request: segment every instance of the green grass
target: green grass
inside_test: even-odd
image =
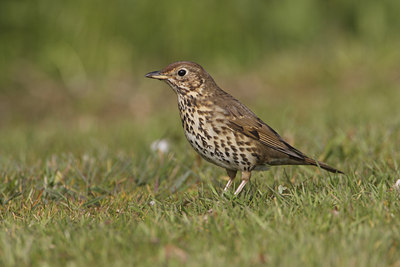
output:
[[[196,165],[195,157],[180,140],[171,153],[165,155],[144,151],[142,156],[136,155],[134,148],[113,146],[107,148],[107,138],[101,143],[94,134],[62,137],[64,133],[56,132],[46,140],[55,139],[70,149],[63,148],[60,152],[32,152],[1,157],[1,207],[0,262],[2,266],[17,265],[123,265],[186,264],[190,266],[262,264],[281,265],[369,266],[398,264],[400,259],[399,193],[392,188],[398,173],[398,152],[388,153],[390,143],[380,143],[347,157],[334,152],[331,161],[345,170],[347,175],[339,176],[309,168],[276,168],[270,172],[256,174],[250,184],[238,198],[230,194],[220,196],[226,178],[224,172],[207,164]],[[43,146],[40,135],[33,134],[29,143],[34,151]],[[73,144],[80,139],[93,140],[79,148]],[[379,150],[375,159],[363,158],[373,150]],[[111,136],[118,139],[123,137],[117,132]],[[349,142],[350,150],[356,145]],[[4,131],[0,137],[6,138]]]
[[[19,120],[4,124],[0,131],[0,266],[39,266],[136,265],[239,266],[247,265],[362,266],[398,266],[400,262],[400,192],[393,188],[400,175],[400,110],[399,105],[400,93],[398,56],[393,52],[390,57],[381,51],[349,46],[331,50],[327,56],[318,56],[323,52],[313,51],[314,55],[288,51],[273,58],[268,62],[239,73],[215,72],[216,82],[238,97],[299,149],[344,171],[347,175],[335,175],[309,167],[277,167],[268,172],[256,173],[241,195],[236,198],[231,193],[220,195],[228,177],[223,170],[201,161],[190,148],[183,136],[172,91],[163,84],[136,76],[140,88],[132,94],[116,87],[116,96],[110,95],[108,104],[115,107],[120,94],[140,96],[142,106],[132,110],[146,112],[129,114],[129,104],[105,113],[96,110],[80,114],[63,112],[49,105],[47,117],[29,122]],[[152,141],[166,137],[172,150],[165,154],[150,151]]]
[[[196,1],[86,1],[3,1],[0,8],[0,266],[182,266],[258,266],[400,266],[400,192],[393,186],[400,176],[400,80],[399,1],[365,1],[361,4],[349,1]],[[343,171],[347,175],[335,175],[310,167],[276,167],[267,172],[256,172],[240,196],[220,195],[227,180],[224,170],[201,161],[184,139],[172,90],[164,84],[143,78],[144,73],[159,69],[175,60],[196,60],[211,73],[219,85],[241,100],[298,149]],[[151,151],[151,142],[163,138],[170,143],[170,152],[163,154]]]

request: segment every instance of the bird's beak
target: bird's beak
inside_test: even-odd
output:
[[[168,76],[164,75],[159,71],[152,71],[154,72],[147,73],[145,76],[145,77],[150,78],[162,80],[164,80],[168,79]]]

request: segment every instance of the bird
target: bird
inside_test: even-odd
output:
[[[289,144],[273,129],[264,122],[247,107],[231,95],[220,88],[209,73],[199,64],[189,61],[179,61],[169,65],[160,71],[154,71],[146,74],[145,77],[165,81],[173,90],[177,96],[179,113],[186,138],[195,151],[205,160],[225,169],[229,179],[224,189],[225,193],[234,182],[237,172],[241,171],[241,182],[233,195],[238,195],[249,181],[253,171],[261,171],[268,170],[271,166],[284,165],[312,165],[333,173],[343,174],[343,172],[324,163],[311,158]]]

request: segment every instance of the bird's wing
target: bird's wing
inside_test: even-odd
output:
[[[305,155],[301,152],[291,146],[281,138],[279,134],[270,127],[260,119],[250,110],[239,102],[235,101],[230,105],[223,108],[227,112],[228,118],[228,125],[232,130],[237,131],[253,139],[258,141],[268,147],[283,153],[291,157],[302,161],[305,159]]]

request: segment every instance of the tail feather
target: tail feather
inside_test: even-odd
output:
[[[305,160],[308,164],[316,166],[318,166],[323,169],[328,171],[334,173],[344,174],[345,173],[341,171],[330,166],[325,163],[318,161],[312,159],[307,157]]]

